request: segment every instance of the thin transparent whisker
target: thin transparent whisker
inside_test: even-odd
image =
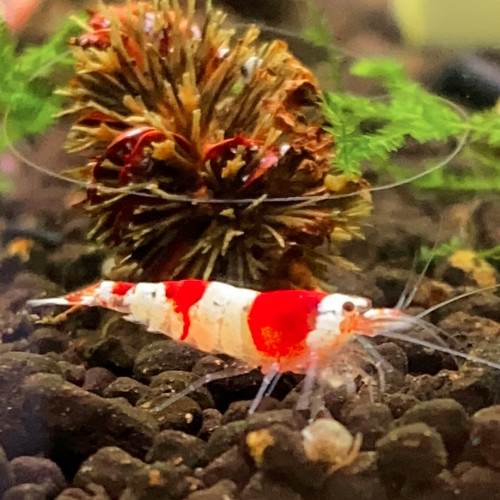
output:
[[[435,344],[408,335],[395,332],[389,332],[381,334],[384,337],[411,343],[432,349],[473,362],[481,364],[495,369],[500,370],[500,363],[496,363],[491,361],[458,351],[451,348]]]
[[[459,137],[455,149],[441,161],[432,167],[407,178],[403,180],[359,190],[354,192],[331,195],[276,197],[263,197],[261,203],[271,203],[318,202],[356,197],[364,194],[392,189],[415,181],[442,168],[458,155],[466,143],[470,132],[466,131]],[[125,193],[147,198],[158,198],[159,195],[134,191],[132,186],[128,188],[113,188],[94,183],[73,179],[49,170],[28,159],[15,148],[9,137],[7,127],[7,121],[10,109],[7,109],[2,121],[2,133],[8,148],[17,159],[39,172],[54,178],[80,186],[87,189],[96,188],[105,193]],[[218,198],[195,198],[188,196],[171,194],[165,192],[163,196],[171,200],[184,203],[216,205],[220,204],[231,205],[246,205],[255,203],[256,198],[240,198],[236,199]]]
[[[473,295],[489,291],[494,290],[500,287],[500,283],[496,285],[494,285],[480,289],[476,289],[471,291],[465,292],[455,297],[453,297],[442,302],[423,311],[415,316],[415,318],[422,318],[435,311],[441,308],[454,302]]]
[[[430,256],[425,264],[425,265],[417,280],[414,284],[410,292],[408,294],[409,285],[411,281],[409,279],[395,307],[397,309],[404,310],[410,305],[414,298],[434,258],[436,249],[440,240],[440,236],[442,231],[442,218],[439,224],[438,235],[432,249]],[[414,261],[412,267],[414,269],[418,261],[418,254],[415,254]]]

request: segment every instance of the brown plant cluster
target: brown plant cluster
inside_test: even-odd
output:
[[[159,280],[188,278],[217,279],[256,288],[300,286],[310,288],[321,286],[328,266],[344,263],[337,251],[339,241],[361,236],[360,227],[372,205],[368,192],[356,193],[368,186],[362,179],[332,171],[333,137],[325,131],[318,84],[313,74],[289,52],[284,41],[258,42],[259,30],[252,26],[238,36],[224,26],[225,14],[205,2],[205,12],[197,12],[194,0],[181,7],[177,1],[127,3],[123,6],[101,6],[91,14],[83,35],[71,41],[76,59],[76,75],[65,92],[71,103],[65,113],[77,115],[67,140],[67,150],[93,156],[86,166],[70,171],[71,176],[90,182],[83,206],[95,223],[89,238],[114,250],[114,277],[138,280]],[[335,199],[331,195],[353,193],[350,197]]]

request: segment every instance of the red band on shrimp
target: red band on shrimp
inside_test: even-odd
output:
[[[124,282],[116,282],[113,284],[112,293],[113,295],[122,296],[124,296],[134,285],[135,284]]]
[[[209,284],[207,282],[200,280],[183,280],[181,281],[174,281],[164,282],[165,290],[165,295],[167,299],[173,302],[174,306],[174,311],[182,315],[183,323],[183,332],[179,340],[185,340],[189,332],[190,323],[189,312],[190,308],[200,300]]]
[[[248,315],[248,324],[256,349],[270,357],[277,359],[284,358],[291,358],[302,354],[306,349],[306,337],[315,327],[318,304],[328,294],[319,292],[296,290],[284,290],[280,291],[263,293],[256,297]]]

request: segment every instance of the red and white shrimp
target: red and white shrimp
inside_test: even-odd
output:
[[[264,381],[250,409],[252,413],[262,398],[282,372],[289,371],[306,374],[305,397],[309,395],[314,379],[329,371],[339,358],[335,357],[346,343],[381,334],[390,338],[409,341],[500,369],[500,365],[459,352],[447,347],[399,333],[423,322],[419,317],[412,317],[395,308],[373,308],[370,299],[338,293],[329,294],[317,291],[299,290],[284,290],[260,292],[223,283],[189,279],[189,280],[134,284],[124,282],[104,281],[62,297],[33,300],[28,303],[33,307],[48,305],[100,306],[126,314],[125,319],[142,324],[150,331],[161,333],[177,341],[185,342],[207,353],[227,354],[243,362],[249,369],[260,368],[264,375]],[[221,371],[204,378],[196,386],[224,376]],[[377,353],[362,341],[361,346],[367,349],[369,357],[377,363]],[[194,389],[191,385],[187,390],[174,396],[176,400]]]

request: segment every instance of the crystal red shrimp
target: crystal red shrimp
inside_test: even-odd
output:
[[[283,290],[264,292],[235,287],[225,283],[188,279],[188,280],[133,284],[125,282],[103,281],[61,297],[32,300],[28,303],[33,307],[49,305],[84,306],[99,306],[126,314],[125,319],[144,325],[149,331],[160,333],[180,342],[185,342],[205,352],[230,355],[244,363],[249,369],[260,368],[264,375],[264,381],[251,407],[252,413],[265,393],[272,387],[280,373],[287,371],[306,374],[305,399],[309,394],[314,380],[330,370],[345,343],[358,339],[376,365],[380,357],[361,339],[381,334],[389,338],[411,342],[499,369],[499,364],[401,333],[416,325],[432,329],[432,325],[423,322],[420,315],[414,318],[395,308],[373,308],[370,299],[357,296],[306,290]],[[215,378],[225,378],[218,373],[209,375],[195,385],[199,386]],[[194,385],[169,400],[177,399],[193,390]]]
[[[188,279],[189,280],[133,284],[124,282],[102,281],[92,286],[59,298],[52,298],[29,301],[31,306],[52,305],[69,305],[100,306],[126,314],[125,319],[142,324],[151,331],[161,333],[175,340],[186,342],[205,352],[227,354],[239,359],[250,366],[263,368],[264,373],[273,363],[278,363],[281,371],[291,370],[299,373],[307,370],[311,352],[320,357],[344,342],[355,331],[368,331],[370,321],[361,313],[370,309],[370,300],[336,293],[332,294],[302,290],[283,290],[268,292],[259,292],[222,283]],[[392,314],[396,317],[402,313],[395,310]]]

